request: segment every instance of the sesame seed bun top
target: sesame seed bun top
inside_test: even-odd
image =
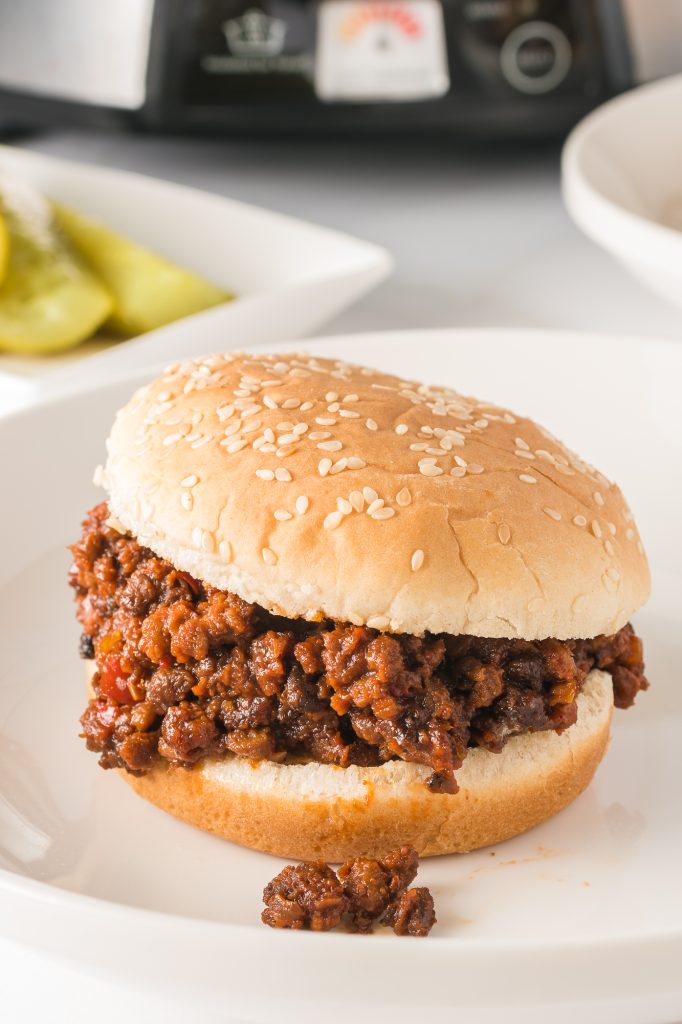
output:
[[[140,389],[118,414],[108,442],[108,462],[100,480],[108,488],[113,519],[160,556],[209,583],[289,617],[331,618],[399,633],[443,632],[528,639],[586,637],[618,631],[649,595],[649,570],[634,522],[619,489],[535,423],[489,403],[340,362],[301,355],[230,353],[171,367],[157,381]]]

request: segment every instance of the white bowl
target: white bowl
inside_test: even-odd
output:
[[[562,184],[564,200],[571,217],[587,235],[621,261],[632,273],[653,290],[678,306],[682,306],[682,74],[635,90],[609,102],[585,118],[571,133],[565,145],[562,158]]]
[[[45,194],[104,222],[108,226],[238,294],[238,299],[131,340],[103,346],[101,342],[88,342],[62,355],[48,358],[21,358],[0,352],[0,413],[67,386],[99,383],[112,374],[208,351],[307,336],[391,273],[393,260],[385,250],[356,238],[210,193],[137,174],[66,161],[10,147],[0,146],[0,167],[33,184]]]

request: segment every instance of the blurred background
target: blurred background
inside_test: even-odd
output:
[[[386,247],[397,259],[393,278],[329,325],[328,331],[436,325],[544,326],[680,336],[680,312],[657,300],[577,231],[564,211],[558,187],[561,143],[578,120],[609,97],[682,69],[682,0],[270,0],[119,0],[108,4],[82,0],[6,0],[0,6],[0,135],[5,141],[54,155],[140,171],[187,183],[351,232]]]

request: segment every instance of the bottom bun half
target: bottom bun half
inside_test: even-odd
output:
[[[578,722],[563,733],[543,732],[512,737],[500,754],[474,747],[457,773],[459,792],[453,795],[431,794],[423,784],[431,772],[425,767],[397,760],[372,768],[343,768],[315,763],[293,764],[253,761],[233,756],[207,760],[190,769],[162,766],[141,777],[120,773],[140,796],[185,822],[236,843],[285,858],[336,861],[358,855],[378,856],[400,845],[411,844],[421,856],[466,852],[511,838],[548,819],[573,801],[589,784],[606,749],[613,706],[612,676],[594,669],[578,698]]]

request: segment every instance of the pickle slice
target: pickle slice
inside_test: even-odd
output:
[[[129,336],[143,333],[191,314],[231,300],[234,296],[200,277],[110,230],[103,225],[61,204],[54,204],[56,220],[92,271],[105,283],[114,298],[114,309],[106,324],[108,331]]]
[[[23,354],[48,354],[74,346],[93,335],[110,314],[113,304],[108,291],[89,270],[55,224],[50,205],[41,194],[23,182],[0,175],[0,210],[9,235],[9,255],[4,278],[0,287],[0,349]]]

